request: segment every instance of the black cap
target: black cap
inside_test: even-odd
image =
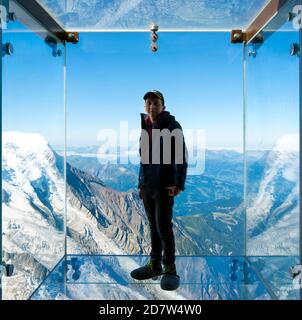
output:
[[[156,90],[152,90],[154,91],[150,91],[145,94],[143,98],[145,101],[148,97],[152,96],[155,96],[163,101],[163,106],[164,104],[164,98],[162,93]]]

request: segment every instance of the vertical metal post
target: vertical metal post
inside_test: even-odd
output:
[[[0,184],[1,188],[1,195],[2,193],[2,103],[3,99],[2,95],[3,65],[3,46],[2,48],[3,41],[2,43],[3,37],[2,22],[0,17],[0,52],[1,56],[0,67],[1,71],[0,82],[0,108],[1,112],[0,119],[0,127],[1,131],[0,134],[1,142],[0,153],[1,159],[0,163],[1,173],[1,180]],[[2,240],[2,202],[1,200],[0,213],[0,246],[1,258],[0,263],[2,264],[3,255]],[[4,8],[6,8],[6,11],[9,12],[9,0],[0,0],[0,5]],[[2,300],[2,274],[0,277],[0,300]]]
[[[301,177],[302,159],[302,153],[301,155],[302,147],[302,141],[301,137],[302,133],[302,123],[301,119],[302,115],[302,88],[301,90],[302,82],[302,60],[301,56],[302,34],[302,27],[300,24],[299,29],[299,46],[300,50],[299,57],[299,247],[300,265],[302,265],[302,203],[301,199],[302,193],[302,181]],[[300,300],[302,300],[302,283],[300,286]],[[300,0],[300,4],[302,7],[302,0]]]
[[[244,44],[243,47],[243,65],[242,69],[243,75],[243,88],[242,86],[243,94],[243,243],[244,241],[243,248],[243,254],[245,258],[247,255],[247,234],[246,221],[247,217],[246,213],[247,201],[246,196],[247,198],[247,164],[246,157],[247,159],[246,152],[246,93],[247,95],[246,86],[246,80],[247,82],[246,75],[246,61],[247,57],[246,52],[248,44]]]
[[[1,56],[0,67],[1,72],[0,79],[0,108],[1,112],[0,119],[0,127],[1,131],[0,136],[1,141],[0,148],[0,153],[1,159],[0,163],[1,173],[1,180],[0,184],[1,188],[1,194],[2,192],[2,77],[3,73],[2,62],[2,36],[2,25],[0,20],[0,52]],[[2,202],[1,200],[0,213],[0,246],[1,258],[0,262],[2,265]],[[2,300],[2,275],[0,272],[0,300]],[[2,6],[2,1],[0,1],[0,5]]]
[[[66,161],[67,157],[67,105],[67,46],[65,42],[64,45],[64,85],[64,140],[64,170],[63,174],[64,180],[64,257],[62,263],[64,264],[63,268],[64,272],[63,277],[63,282],[64,292],[65,298],[67,295],[67,240],[67,165]]]

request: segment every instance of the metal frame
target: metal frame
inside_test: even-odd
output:
[[[299,251],[300,257],[300,265],[302,265],[302,203],[301,199],[302,193],[302,180],[301,176],[302,160],[301,149],[302,151],[302,138],[301,140],[302,132],[302,91],[302,58],[301,54],[302,38],[302,28],[300,25],[299,34],[299,44],[300,48],[299,63],[299,86],[300,90],[299,95],[299,178],[300,176],[299,185],[299,208],[300,212],[299,221],[300,228],[299,235],[299,245],[300,253]],[[302,300],[302,285],[301,283],[300,290],[300,300]],[[300,4],[302,7],[302,0],[300,0]]]
[[[77,43],[79,40],[79,36],[77,32],[66,32],[54,18],[38,3],[34,0],[12,0],[18,5],[23,8],[26,12],[30,12],[30,15],[49,32],[57,37],[61,42],[66,43],[64,42]],[[245,31],[239,30],[232,30],[231,35],[231,43],[242,43],[257,42],[257,36],[262,29],[278,14],[280,9],[287,3],[292,2],[289,0],[271,0],[267,5],[253,21]],[[300,141],[299,140],[300,153],[299,164],[302,168],[302,158],[301,154],[302,146],[302,141],[301,137],[302,133],[302,123],[301,119],[302,115],[302,96],[300,93],[299,100],[299,121]],[[300,257],[300,264],[302,264],[302,200],[299,201],[300,217],[300,237],[299,241]],[[1,235],[0,239],[1,261],[2,264],[2,205],[0,211],[0,229]],[[302,64],[301,57],[300,55],[299,66],[299,71],[300,75],[299,80],[299,86],[302,87]],[[1,109],[1,143],[2,141],[2,92],[1,93],[0,105]],[[300,177],[299,184],[299,195],[301,200],[302,190],[302,180]],[[0,45],[1,57],[2,55],[2,30],[0,27],[0,38],[1,42]],[[8,9],[8,0],[2,0],[0,3]],[[2,300],[2,280],[0,277],[0,300]],[[299,35],[300,37],[300,49],[302,44],[302,31],[300,27]],[[1,181],[0,183],[2,191],[2,160],[1,162]],[[1,74],[0,85],[0,90],[2,91],[2,76]],[[302,296],[302,287],[300,293],[300,299]],[[0,153],[2,159],[2,147]],[[28,25],[28,21],[24,23]],[[2,58],[0,63],[2,64]]]
[[[1,113],[0,118],[0,127],[1,131],[0,136],[1,142],[0,155],[1,159],[0,163],[1,175],[1,183],[0,181],[1,193],[2,191],[2,58],[1,58],[0,65],[1,63],[1,67],[0,84],[0,92],[1,90],[0,99],[0,109]],[[1,257],[0,264],[2,264],[2,254],[3,256],[2,249],[2,203],[1,201],[0,212],[0,249]],[[2,57],[2,29],[0,24],[0,51],[1,57]],[[0,302],[2,299],[2,276],[0,273]],[[3,3],[1,2],[0,2],[1,4]]]
[[[288,18],[288,15],[294,5],[298,4],[302,6],[302,0],[271,0],[248,27],[245,31],[241,30],[231,30],[231,43],[244,43],[244,54],[246,54],[245,45],[252,43],[254,48],[260,47],[265,40],[283,25]],[[302,179],[301,175],[302,161],[302,91],[302,85],[302,28],[300,25],[299,34],[299,46],[300,50],[299,57],[299,86],[300,90],[299,95],[299,172],[300,170],[299,177],[299,262],[302,266],[302,199]],[[300,300],[302,300],[302,285],[300,288]],[[243,73],[245,76],[245,58],[244,61],[244,68]],[[243,86],[245,91],[245,80]],[[265,32],[261,31],[265,28]],[[245,100],[244,105],[245,107]]]
[[[254,20],[245,31],[245,40],[247,43],[251,41],[256,35],[257,34],[277,15],[280,9],[288,0],[271,0],[267,5]]]
[[[1,143],[0,153],[1,159],[0,163],[1,173],[1,180],[0,184],[1,188],[1,193],[2,191],[2,69],[2,55],[3,51],[2,44],[2,29],[0,24],[0,50],[1,58],[0,65],[1,63],[0,89],[0,108],[1,112],[0,117],[0,127],[1,131],[0,135]],[[0,249],[1,257],[0,264],[2,265],[3,250],[2,245],[2,205],[1,203],[0,210]],[[6,8],[8,13],[8,11],[9,7],[8,2],[10,0],[0,0],[0,4]],[[0,276],[0,300],[2,300],[2,276]]]
[[[13,12],[21,23],[28,27],[31,31],[35,33],[53,49],[53,53],[56,52],[56,45],[60,42],[65,48],[67,41],[74,44],[78,42],[78,33],[73,33],[67,32],[59,25],[55,19],[51,17],[47,11],[39,4],[34,0],[0,0],[0,4],[6,8],[7,13]],[[2,237],[2,205],[0,211],[0,247],[1,257],[0,264],[2,265],[3,254]],[[1,146],[2,144],[2,75],[1,73],[0,83],[1,97],[0,101],[1,115]],[[3,42],[2,34],[2,30],[0,27],[0,36],[1,66],[1,71],[2,69],[3,58],[2,55],[3,51],[2,40]],[[0,300],[2,300],[2,277],[0,277]],[[66,101],[64,101],[64,110],[65,123],[66,121]],[[2,161],[1,162],[1,190],[2,188]],[[66,75],[66,69],[64,66],[64,75]],[[0,153],[2,159],[2,147]],[[66,257],[66,247],[65,250],[65,254],[63,258]],[[65,65],[66,63],[66,55],[65,57]],[[64,175],[66,171],[64,168]],[[64,84],[66,89],[65,82]]]
[[[268,23],[278,14],[280,9],[290,0],[271,0],[262,10],[246,29],[247,30],[231,30],[231,43],[247,43],[251,42]],[[256,41],[257,43],[257,38]]]
[[[35,0],[13,0],[16,4],[23,8],[24,11],[30,13],[31,17],[35,20],[44,28],[52,34],[56,36],[61,42],[69,42],[74,44],[79,41],[79,34],[76,32],[69,32],[65,31],[61,25]],[[27,25],[31,24],[30,20],[24,20],[22,22]]]

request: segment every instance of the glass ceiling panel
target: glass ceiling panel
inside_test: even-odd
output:
[[[151,23],[156,23],[159,27],[159,31],[170,30],[185,30],[215,31],[236,29],[237,28],[242,29],[246,28],[259,12],[270,0],[158,0],[48,0],[38,0],[61,24],[66,30],[89,31],[123,30],[128,31],[134,30],[149,31]]]

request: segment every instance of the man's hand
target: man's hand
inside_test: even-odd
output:
[[[176,186],[170,186],[165,188],[168,189],[168,194],[171,196],[177,196],[181,191],[181,189]]]

